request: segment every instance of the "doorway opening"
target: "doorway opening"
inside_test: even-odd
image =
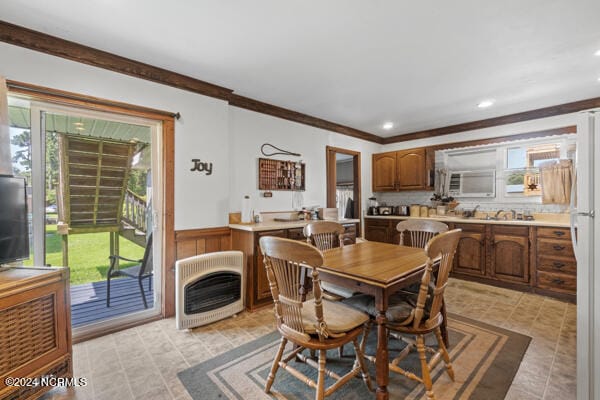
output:
[[[326,153],[327,183],[327,207],[338,208],[338,219],[344,218],[361,219],[361,153],[356,151],[334,147],[326,146]],[[360,235],[361,229],[359,222],[358,233],[356,234]]]
[[[104,329],[108,326],[129,323],[162,314],[162,276],[160,266],[163,258],[161,209],[163,202],[161,140],[163,133],[161,123],[150,119],[40,102],[25,97],[9,96],[9,116],[14,175],[26,177],[28,187],[31,254],[25,265],[65,266],[70,270],[71,317],[74,334]]]

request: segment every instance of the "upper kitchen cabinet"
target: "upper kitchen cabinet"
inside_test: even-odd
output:
[[[433,185],[433,181],[431,177],[434,167],[434,154],[433,150],[422,148],[417,148],[392,152],[373,154],[373,162],[372,166],[373,180],[373,192],[378,192],[408,190],[419,190],[430,189]]]
[[[397,152],[389,152],[387,153],[373,154],[372,162],[373,186],[373,192],[392,191],[396,190],[397,174]]]

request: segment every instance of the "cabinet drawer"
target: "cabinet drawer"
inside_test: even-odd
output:
[[[537,271],[537,286],[541,288],[562,292],[567,293],[576,293],[576,277],[574,276],[563,274],[558,274],[541,271]]]
[[[270,236],[283,237],[283,238],[287,237],[286,230],[271,230],[273,231],[268,231],[258,232],[257,235],[258,238],[265,236]]]
[[[551,238],[558,239],[571,240],[571,234],[570,229],[566,228],[539,227],[538,226],[537,231],[538,238],[539,237]]]
[[[508,235],[529,236],[529,227],[525,226],[519,226],[499,225],[492,225],[492,232],[495,234]]]
[[[306,239],[303,233],[303,228],[291,228],[293,229],[288,229],[288,238],[294,240],[301,240],[305,241]]]
[[[537,254],[549,257],[555,257],[553,256],[564,257],[574,259],[574,253],[571,241],[551,239],[542,238],[538,238],[537,243]]]
[[[538,256],[537,269],[549,272],[556,273],[563,273],[572,275],[576,275],[577,267],[576,261],[568,258],[548,258],[543,255]]]
[[[365,225],[370,226],[384,227],[388,227],[390,222],[390,220],[386,219],[375,219],[365,218]]]
[[[485,232],[486,227],[487,226],[483,224],[463,223],[455,223],[453,229],[460,229],[464,232],[476,232],[481,233]]]

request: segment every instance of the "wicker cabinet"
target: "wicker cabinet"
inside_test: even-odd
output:
[[[6,377],[22,377],[33,378],[51,374],[56,377],[72,377],[72,351],[68,268],[13,268],[0,272],[0,400],[32,399],[38,397],[50,388],[45,386],[17,387],[7,387],[4,382]]]

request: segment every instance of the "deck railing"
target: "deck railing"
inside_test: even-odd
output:
[[[141,197],[128,189],[127,190],[124,201],[124,208],[122,220],[136,229],[142,232],[147,232],[146,219],[147,205],[145,200]]]

